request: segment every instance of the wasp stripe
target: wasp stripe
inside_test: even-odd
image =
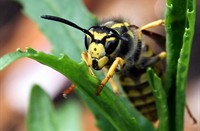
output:
[[[120,82],[129,99],[137,110],[138,110],[145,116],[150,120],[152,121],[156,121],[157,119],[157,113],[155,104],[155,100],[150,86],[147,80],[143,80],[142,79],[143,83],[139,83],[141,82],[137,79],[137,80],[132,79],[134,78],[132,77],[128,76],[124,76],[120,78]]]
[[[144,105],[136,106],[134,107],[138,110],[145,116],[150,120],[152,121],[156,121],[157,119],[157,112],[155,102],[152,102]]]

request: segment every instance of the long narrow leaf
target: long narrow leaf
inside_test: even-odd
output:
[[[27,130],[30,131],[59,131],[59,129],[56,117],[53,106],[52,105],[51,100],[49,97],[39,86],[35,85],[32,89],[31,97],[29,105],[30,105],[28,110],[27,119]]]
[[[161,131],[169,131],[169,120],[168,115],[167,98],[166,93],[163,87],[161,79],[157,76],[151,68],[148,68],[147,72],[148,74],[148,80],[152,88],[156,103],[158,114],[159,121],[159,125],[158,130]]]
[[[189,61],[190,57],[191,49],[194,33],[195,21],[196,1],[194,0],[192,1],[188,1],[189,9],[188,7],[187,13],[188,27],[185,28],[184,36],[183,41],[183,46],[180,53],[180,57],[178,61],[177,70],[177,84],[176,82],[178,89],[177,87],[176,100],[176,130],[178,131],[182,131],[184,126],[184,112],[185,106],[186,88],[186,84],[187,76],[189,65]]]
[[[76,100],[70,100],[72,99],[68,100],[70,99],[67,100],[58,104],[60,105],[57,107],[55,113],[56,111],[57,121],[58,119],[58,124],[60,131],[81,131],[83,129],[83,125],[81,119],[82,121],[82,109],[80,104],[81,103]]]
[[[13,53],[7,54],[0,58],[0,70],[2,70],[14,61],[18,59],[26,56],[28,54],[24,53],[21,53],[21,52],[18,48],[17,51]]]
[[[195,19],[194,11],[195,12],[196,1],[194,0],[167,0],[166,17],[166,23],[167,41],[166,46],[167,44],[167,61],[166,80],[166,84],[165,88],[168,96],[169,120],[169,129],[173,130],[182,131],[183,129],[184,112],[185,102],[185,90],[187,74],[189,64],[189,57],[191,48],[191,44],[194,30],[193,31]]]
[[[186,1],[184,0],[168,0],[167,3],[166,13],[165,18],[166,22],[165,24],[166,34],[167,42],[166,40],[167,60],[166,79],[166,83],[165,87],[168,97],[169,117],[169,128],[173,130],[175,130],[174,128],[176,127],[175,122],[175,116],[176,114],[175,109],[176,105],[175,101],[176,93],[176,79],[177,65],[179,56],[183,41],[183,35],[186,22],[185,20],[186,6]]]
[[[67,77],[74,83],[78,86],[77,89],[81,97],[88,105],[98,120],[99,126],[102,130],[106,130],[105,126],[101,126],[104,124],[101,124],[107,122],[106,125],[114,130],[141,130],[141,128],[146,129],[150,130],[154,130],[153,126],[148,121],[135,111],[133,109],[132,105],[125,98],[118,96],[115,95],[111,90],[106,87],[105,88],[101,94],[98,98],[95,94],[97,85],[99,84],[99,80],[98,80],[90,75],[86,66],[85,63],[78,64],[67,57],[63,55],[59,58],[55,56],[36,51],[30,48],[28,48],[26,52],[23,52],[18,50],[18,52],[23,54],[30,58],[35,60],[52,68],[58,71]],[[142,127],[140,127],[136,121],[136,118],[139,123]],[[81,78],[82,79],[77,79],[77,78]]]

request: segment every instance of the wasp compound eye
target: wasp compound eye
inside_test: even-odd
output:
[[[90,43],[91,45],[92,40],[89,36],[85,35],[85,48],[88,50]]]
[[[106,54],[109,55],[115,51],[118,45],[119,41],[118,39],[114,39],[116,40],[111,40],[106,42],[105,47]]]

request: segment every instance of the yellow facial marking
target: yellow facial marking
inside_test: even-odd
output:
[[[102,40],[103,38],[104,37],[108,34],[104,33],[90,32],[93,34],[94,38],[95,39]]]
[[[105,56],[101,58],[98,60],[98,65],[99,69],[101,69],[106,65],[109,60],[107,56]]]
[[[99,59],[101,57],[105,55],[105,50],[103,45],[101,44],[97,44],[93,42],[93,44],[92,42],[89,46],[88,52],[91,56],[93,58]]]

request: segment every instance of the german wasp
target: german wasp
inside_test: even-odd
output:
[[[45,19],[61,22],[68,25],[81,31],[85,34],[85,46],[87,51],[82,52],[82,58],[88,66],[89,71],[91,75],[95,75],[94,74],[91,68],[95,70],[101,70],[104,66],[108,71],[105,77],[98,86],[97,90],[96,95],[99,95],[103,88],[106,83],[111,79],[114,74],[117,74],[119,81],[128,97],[135,107],[138,110],[151,121],[157,121],[157,116],[155,102],[153,94],[148,82],[147,78],[146,71],[148,67],[152,67],[156,72],[160,76],[162,76],[162,71],[160,65],[161,61],[166,57],[166,52],[161,52],[157,54],[153,52],[143,39],[143,34],[161,37],[161,36],[155,33],[146,30],[146,29],[161,25],[164,25],[164,20],[158,20],[141,27],[140,28],[136,26],[122,20],[113,20],[104,22],[96,26],[93,26],[88,29],[85,29],[65,19],[54,16],[45,15],[41,17]],[[118,88],[114,84],[113,88],[114,92],[118,93]],[[64,93],[69,93],[69,90],[66,92]],[[74,88],[74,85],[70,89]]]

